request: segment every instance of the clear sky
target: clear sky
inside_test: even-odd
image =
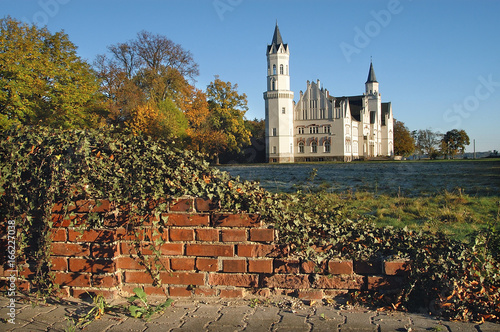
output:
[[[217,74],[223,80],[238,84],[240,93],[247,93],[249,109],[247,119],[264,118],[264,103],[262,95],[266,88],[266,46],[271,42],[276,22],[278,22],[284,42],[289,44],[291,84],[297,102],[300,90],[305,90],[307,81],[320,80],[333,96],[342,96],[363,94],[371,57],[383,101],[392,101],[395,118],[406,124],[409,129],[432,129],[443,133],[452,129],[465,129],[471,139],[471,146],[466,150],[472,153],[472,140],[476,139],[476,151],[500,150],[500,0],[347,0],[129,0],[0,0],[0,18],[9,15],[16,19],[48,27],[51,32],[64,30],[76,46],[81,57],[92,63],[97,54],[107,53],[107,46],[133,39],[141,29],[164,35],[191,51],[201,70],[195,86],[204,90]]]

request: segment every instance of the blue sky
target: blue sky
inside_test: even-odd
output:
[[[392,101],[395,117],[406,124],[409,129],[430,129],[443,132],[453,129],[464,129],[476,143],[476,151],[500,150],[500,0],[353,0],[349,1],[315,0],[44,0],[0,0],[0,17],[8,15],[23,21],[47,26],[52,32],[64,30],[78,49],[79,55],[91,63],[97,54],[107,53],[106,46],[133,39],[141,29],[164,35],[191,51],[201,70],[195,86],[204,90],[217,74],[223,80],[238,84],[240,93],[247,93],[249,109],[247,119],[264,118],[264,103],[262,94],[266,88],[266,47],[271,41],[277,19],[284,41],[290,45],[290,63],[291,85],[297,100],[300,90],[306,89],[306,81],[319,79],[333,96],[357,95],[363,93],[371,57],[373,62],[383,101]],[[466,151],[472,151],[472,145]]]

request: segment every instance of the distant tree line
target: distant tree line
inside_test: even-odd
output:
[[[48,29],[22,23],[10,17],[0,18],[0,131],[15,126],[32,126],[37,125],[59,128],[110,128],[110,130],[169,141],[177,147],[202,152],[214,161],[235,159],[259,139],[263,139],[262,122],[246,120],[245,115],[248,109],[246,94],[238,92],[238,86],[215,77],[204,92],[193,86],[200,70],[191,53],[165,36],[145,31],[140,31],[134,39],[110,45],[107,54],[98,55],[91,65],[76,55],[77,48],[63,32],[51,33]]]
[[[431,159],[436,159],[440,157],[447,159],[453,159],[458,155],[463,155],[465,151],[465,147],[471,143],[468,134],[463,130],[454,129],[442,134],[429,129],[421,130],[415,130],[411,131],[406,127],[404,123],[395,119],[394,122],[394,154],[406,157],[413,155],[419,159],[425,156]]]

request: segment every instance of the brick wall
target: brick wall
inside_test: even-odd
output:
[[[156,235],[151,223],[146,223],[137,234],[142,241],[138,243],[145,260],[153,261],[156,256],[149,247],[150,243],[160,237],[166,242],[158,247],[160,254],[158,263],[165,269],[160,273],[161,287],[155,287],[151,276],[142,265],[137,253],[134,230],[129,228],[127,220],[113,213],[116,209],[107,201],[78,201],[71,207],[72,217],[63,217],[61,204],[56,204],[53,209],[53,217],[51,266],[56,281],[65,295],[80,297],[87,293],[100,293],[109,298],[118,295],[130,295],[134,287],[143,287],[148,294],[164,295],[173,297],[204,296],[225,298],[230,297],[290,295],[309,300],[333,296],[348,290],[370,289],[391,290],[400,287],[409,268],[406,261],[374,262],[339,260],[324,262],[320,265],[291,257],[288,246],[278,244],[278,232],[269,225],[264,225],[257,214],[228,214],[216,212],[214,201],[196,198],[180,198],[169,203],[168,210],[163,216],[168,218],[167,229],[161,234]],[[104,220],[102,228],[82,231],[77,227],[96,212]],[[23,287],[29,290],[29,283],[24,282]],[[22,275],[29,276],[29,270]]]

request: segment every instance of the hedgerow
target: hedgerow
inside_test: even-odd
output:
[[[500,300],[500,265],[498,261],[498,231],[493,224],[490,230],[473,235],[470,244],[454,241],[443,235],[390,228],[379,228],[369,221],[350,219],[351,213],[342,205],[331,205],[323,194],[273,194],[264,190],[256,183],[240,180],[209,166],[201,155],[171,148],[169,142],[150,140],[142,137],[117,134],[106,131],[57,130],[40,127],[12,129],[0,134],[0,212],[4,220],[15,220],[19,230],[17,242],[18,257],[24,257],[31,270],[36,272],[32,283],[44,296],[54,290],[50,275],[50,243],[48,234],[52,226],[51,209],[56,202],[63,202],[66,209],[76,200],[106,198],[116,207],[128,206],[130,222],[139,228],[143,220],[154,216],[156,231],[160,234],[168,224],[160,217],[167,207],[164,199],[188,195],[209,198],[218,203],[220,211],[260,213],[263,221],[279,230],[279,242],[289,244],[294,255],[319,262],[336,257],[358,259],[406,258],[411,261],[411,272],[402,291],[397,294],[377,294],[365,292],[353,294],[356,300],[403,310],[409,310],[431,306],[435,312],[450,319],[499,321]],[[159,282],[158,271],[163,268],[157,259],[144,262],[147,271]],[[100,217],[96,215],[88,219],[84,227],[91,229],[102,224]],[[151,246],[161,245],[161,239],[154,242]]]

